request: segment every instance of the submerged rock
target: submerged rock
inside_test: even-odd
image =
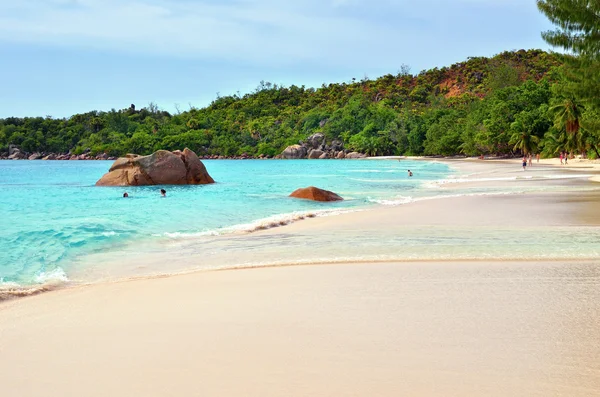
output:
[[[125,186],[158,185],[206,184],[214,183],[213,178],[209,175],[204,165],[193,151],[187,148],[182,151],[171,152],[164,150],[160,150],[148,156],[141,156],[134,154],[129,154],[116,160],[106,174],[96,182],[96,186]]]
[[[344,199],[333,192],[325,190],[312,186],[309,187],[297,189],[297,190],[290,194],[290,197],[294,197],[296,198],[327,202],[332,201],[340,201]]]

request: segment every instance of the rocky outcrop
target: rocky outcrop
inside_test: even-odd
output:
[[[325,154],[324,153],[324,152],[318,149],[311,149],[308,154],[308,159],[319,159],[321,155]]]
[[[316,133],[308,137],[306,141],[305,146],[306,146],[311,149],[319,149],[320,147],[325,145],[325,138],[324,134],[320,133]]]
[[[366,157],[366,155],[354,152],[349,158],[347,152],[344,148],[343,142],[339,140],[334,140],[329,144],[327,144],[325,135],[321,133],[317,133],[308,137],[305,141],[301,141],[299,144],[288,146],[278,158],[289,159],[326,159],[361,158]]]
[[[310,187],[298,189],[289,195],[292,197],[317,201],[327,202],[334,201],[340,201],[344,199],[333,192],[310,186]]]
[[[16,145],[10,144],[8,146],[8,156],[11,156],[17,152],[21,152],[20,148]]]
[[[354,159],[364,158],[368,157],[364,154],[356,152],[349,152],[351,153],[347,153],[345,157],[347,159]]]
[[[289,159],[301,159],[306,158],[307,154],[307,150],[306,147],[299,145],[293,145],[287,147],[282,154],[282,158]]]
[[[23,153],[18,149],[14,151],[8,157],[8,159],[12,160],[16,160],[27,159],[27,158],[26,154]]]
[[[160,150],[148,156],[141,156],[133,154],[129,154],[116,160],[108,171],[95,185],[100,186],[120,186],[161,185],[205,184],[214,183],[213,179],[208,173],[204,165],[193,151],[187,148],[182,151],[171,152],[164,150]]]
[[[117,157],[110,157],[106,154],[102,153],[103,154],[92,155],[89,149],[85,149],[84,153],[77,155],[70,152],[66,153],[31,152],[27,152],[23,150],[16,145],[10,144],[8,147],[8,152],[0,152],[0,160],[10,159],[11,160],[40,160],[38,159],[47,160],[115,160]]]

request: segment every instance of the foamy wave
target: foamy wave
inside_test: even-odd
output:
[[[515,176],[513,177],[500,177],[492,178],[494,177],[482,178],[470,178],[466,177],[460,178],[451,178],[433,181],[427,182],[422,185],[425,187],[437,187],[449,184],[468,183],[486,182],[509,181],[515,181],[518,179],[531,179],[533,176],[519,177]]]
[[[0,277],[0,290],[5,289],[11,288],[15,288],[19,287],[19,284],[12,282],[5,281],[3,277]]]
[[[39,285],[32,285],[24,286],[14,282],[3,281],[5,280],[0,277],[0,301],[21,297],[31,296],[36,294],[53,290],[62,286],[69,280],[64,270],[60,268],[57,268],[48,272],[42,272],[35,277],[34,282]]]
[[[117,235],[119,233],[117,233],[113,231],[108,231],[110,232],[102,232],[101,235],[105,237],[109,237]]]
[[[0,301],[7,300],[15,298],[25,297],[35,295],[44,292],[46,292],[57,289],[60,286],[57,284],[48,284],[39,286],[27,287],[22,287],[17,285],[11,286],[10,283],[5,283],[4,285],[0,284]]]
[[[183,239],[212,236],[217,236],[231,234],[249,233],[288,225],[295,222],[309,218],[332,216],[350,212],[362,211],[362,209],[356,209],[322,210],[317,210],[302,212],[298,212],[276,215],[256,220],[249,223],[235,225],[215,230],[199,232],[167,232],[160,234],[154,234],[153,237],[167,237],[171,239]]]
[[[561,179],[583,179],[592,177],[592,174],[570,175],[549,174],[547,175],[522,175],[506,177],[494,177],[470,178],[468,174],[461,177],[452,177],[445,179],[427,182],[423,183],[423,187],[434,188],[450,184],[468,183],[489,182],[509,181],[526,180],[538,180]]]
[[[56,283],[60,283],[69,281],[68,277],[63,269],[58,267],[48,272],[42,272],[37,275],[34,279],[36,283],[41,284]]]
[[[301,212],[296,212],[276,215],[264,218],[245,224],[236,225],[222,229],[226,234],[245,232],[251,232],[283,226],[308,218],[312,218],[335,215],[348,212],[352,212],[355,210],[349,209],[345,209],[341,210],[317,210]]]
[[[404,179],[378,179],[380,180],[372,179],[351,178],[348,178],[348,180],[352,180],[353,181],[371,183],[375,184],[382,183],[390,184],[391,183],[395,183],[400,184],[406,182],[406,180]]]
[[[152,237],[167,237],[173,239],[188,238],[208,236],[216,236],[222,234],[217,231],[207,231],[203,232],[167,232],[160,234],[153,234]]]
[[[412,197],[408,196],[400,196],[393,199],[375,199],[368,197],[367,200],[369,202],[387,206],[395,206],[409,203],[415,201]]]
[[[366,170],[349,170],[345,172],[352,173],[399,173],[397,172],[403,173],[404,171],[405,170],[391,169],[383,170],[385,169],[370,170],[364,169]]]

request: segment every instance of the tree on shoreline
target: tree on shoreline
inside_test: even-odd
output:
[[[555,126],[559,131],[565,131],[566,135],[560,138],[561,134],[555,135],[556,140],[564,142],[565,149],[571,151],[575,150],[583,152],[591,148],[598,155],[598,147],[597,143],[600,137],[598,129],[593,128],[589,129],[583,128],[582,119],[590,120],[590,115],[596,115],[600,109],[600,1],[562,0],[537,0],[538,8],[559,28],[553,31],[544,32],[542,36],[550,44],[569,52],[561,57],[564,63],[562,70],[563,79],[557,87],[557,98],[550,111],[555,117]],[[594,123],[586,123],[590,126]]]

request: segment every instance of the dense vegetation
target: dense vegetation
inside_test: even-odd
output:
[[[558,56],[538,50],[501,53],[493,58],[473,58],[447,68],[428,70],[412,76],[405,66],[395,75],[389,74],[380,78],[325,85],[318,89],[293,86],[285,87],[263,82],[252,94],[218,97],[208,107],[170,114],[152,105],[139,110],[132,106],[122,110],[94,111],[60,120],[49,117],[0,119],[0,153],[11,143],[28,152],[81,153],[89,148],[93,154],[106,153],[113,156],[128,153],[146,154],[158,149],[174,150],[189,147],[200,155],[278,155],[289,145],[294,144],[317,132],[324,133],[328,141],[341,140],[347,149],[374,155],[446,155],[515,154],[538,152],[550,157],[561,151],[597,153],[598,132],[595,109],[582,109],[575,140],[569,118],[565,116],[565,96],[561,88],[566,78]]]
[[[561,69],[561,79],[556,86],[554,102],[551,111],[554,116],[554,123],[558,130],[555,136],[560,144],[570,151],[584,151],[591,147],[599,158],[597,147],[600,134],[600,1],[562,0],[537,0],[538,7],[559,29],[543,33],[543,37],[549,44],[566,50],[567,54],[559,57],[564,66]]]

